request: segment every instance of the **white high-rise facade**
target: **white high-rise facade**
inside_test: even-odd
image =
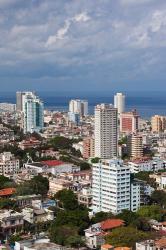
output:
[[[44,123],[44,113],[43,115],[44,110],[43,103],[39,98],[38,96],[31,92],[26,92],[22,97],[23,118],[23,123],[24,133],[31,132],[29,133],[38,132],[43,129]]]
[[[34,95],[32,94],[36,95],[35,94],[34,92],[25,91],[23,92],[17,91],[16,94],[16,110],[19,111],[23,111],[23,96],[28,95],[29,94],[30,95]]]
[[[88,115],[88,101],[86,100],[74,99],[76,100],[71,100],[69,103],[69,112],[72,113],[76,113],[80,115],[80,116],[84,116]]]
[[[93,198],[92,203],[92,208],[94,213],[102,211],[105,212],[112,212],[113,214],[117,214],[121,212],[125,209],[133,211],[137,211],[140,206],[140,187],[139,183],[135,182],[135,181],[131,183],[131,178],[130,167],[124,164],[123,160],[115,158],[110,160],[101,160],[98,164],[93,164],[92,173],[92,194]]]
[[[114,107],[117,108],[118,112],[118,114],[120,114],[125,111],[125,95],[124,95],[121,93],[117,93],[114,97]]]
[[[110,159],[117,156],[117,150],[118,136],[118,132],[117,109],[112,106],[114,105],[108,104],[100,104],[95,107],[95,156],[104,159]]]
[[[93,165],[93,173],[92,183],[93,205],[93,211],[96,212],[102,211],[105,212],[109,212],[109,211],[115,214],[119,213],[124,209],[129,209],[130,211],[130,168],[126,165],[124,165],[122,160],[117,159],[113,159],[111,160],[103,160],[99,163]]]

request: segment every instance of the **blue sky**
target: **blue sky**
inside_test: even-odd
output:
[[[0,0],[0,83],[1,91],[10,91],[32,89],[40,91],[64,91],[91,92],[95,91],[99,92],[126,91],[147,91],[166,90],[166,0]]]

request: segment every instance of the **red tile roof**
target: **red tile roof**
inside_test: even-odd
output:
[[[53,167],[58,166],[64,164],[64,162],[63,161],[55,160],[48,160],[46,161],[42,161],[41,163],[48,166],[49,167]]]
[[[101,223],[101,229],[104,230],[110,230],[124,225],[125,224],[123,220],[117,219],[108,219],[102,222]]]
[[[1,189],[0,192],[0,196],[6,196],[14,194],[16,191],[16,189],[14,188],[7,188],[5,189]]]

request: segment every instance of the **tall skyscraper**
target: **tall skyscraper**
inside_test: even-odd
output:
[[[125,95],[124,95],[121,93],[117,93],[114,97],[114,107],[117,108],[119,116],[122,112],[126,111],[125,110]]]
[[[84,116],[88,115],[88,102],[87,100],[83,100],[75,99],[76,100],[71,100],[69,103],[69,112],[72,113],[76,113],[80,115],[80,116]]]
[[[95,107],[95,156],[104,159],[110,159],[116,156],[117,156],[117,152],[118,134],[118,124],[117,113],[117,109],[112,106],[114,105],[108,104],[100,104]]]
[[[156,116],[152,116],[151,120],[152,132],[157,132],[155,133],[164,132],[165,129],[166,131],[166,118],[165,116],[155,115]]]
[[[142,158],[143,156],[143,140],[141,135],[135,134],[133,134],[129,136],[128,139],[127,146],[128,144],[128,150],[130,157],[135,159],[136,158]]]
[[[32,92],[26,92],[28,91],[24,92],[26,91],[22,92],[18,91],[16,93],[16,110],[19,111],[23,111],[23,96],[27,95],[27,94],[31,95],[32,93],[32,95],[36,93]]]
[[[28,92],[23,95],[22,100],[23,119],[23,123],[24,133],[30,132],[31,133],[35,131],[38,132],[42,129],[43,129],[44,123],[44,116],[43,114],[44,110],[43,103],[39,98],[38,96],[31,92]]]

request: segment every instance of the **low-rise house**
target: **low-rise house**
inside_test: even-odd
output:
[[[41,201],[41,196],[40,194],[36,195],[37,194],[33,194],[31,195],[17,196],[12,199],[15,200],[17,205],[20,207],[32,206],[34,201],[39,200]]]
[[[41,145],[41,141],[37,140],[37,139],[32,137],[32,138],[25,140],[21,141],[18,146],[23,150],[31,148],[36,148],[40,146]]]
[[[84,187],[78,194],[78,203],[83,205],[87,207],[88,208],[92,206],[92,192],[91,187]]]
[[[14,188],[4,188],[6,189],[1,189],[0,192],[0,198],[8,198],[12,196],[14,193],[15,195],[16,189]]]
[[[0,210],[0,230],[2,234],[6,235],[10,235],[16,232],[20,232],[23,228],[24,223],[23,219],[23,215],[22,214],[17,212],[13,210]]]
[[[72,173],[67,174],[67,178],[69,178],[69,180],[74,181],[79,181],[84,180],[88,181],[92,180],[92,171],[90,170],[82,170],[84,171],[80,171]]]
[[[163,238],[156,240],[146,240],[141,242],[137,242],[136,245],[136,250],[165,250],[166,248],[166,237],[163,237]]]
[[[73,183],[71,181],[63,179],[57,178],[50,178],[49,181],[49,194],[52,195],[56,194],[59,191],[65,189],[71,189],[73,185]]]
[[[39,209],[29,208],[27,207],[22,210],[22,214],[25,221],[31,224],[33,224],[47,222],[54,220],[54,212],[52,210],[46,209]]]
[[[124,221],[119,219],[110,219],[97,223],[93,225],[87,229],[85,231],[85,238],[87,247],[91,248],[91,249],[99,247],[105,243],[105,235],[109,232],[116,228],[123,226],[124,226]]]
[[[76,172],[80,171],[80,167],[76,166],[70,163],[66,163],[58,160],[50,160],[46,161],[39,162],[25,163],[23,167],[33,172],[40,173],[51,173],[53,175],[57,175],[61,173],[69,173]]]
[[[165,231],[166,233],[166,221],[162,222],[159,222],[155,220],[151,220],[149,221],[151,228],[152,228],[157,231]]]

